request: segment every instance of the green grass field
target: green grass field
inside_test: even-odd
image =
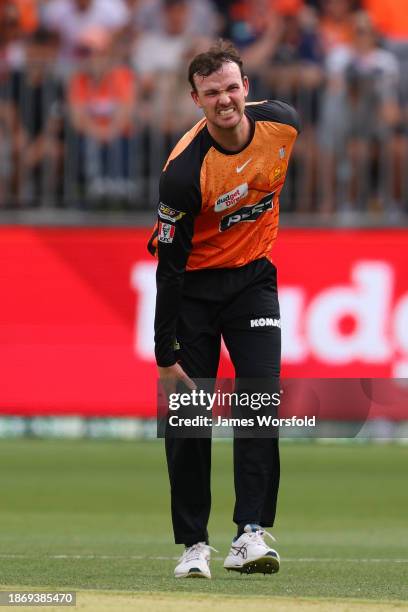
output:
[[[335,608],[340,610],[341,601],[367,600],[381,605],[378,609],[404,608],[408,597],[408,447],[393,445],[333,445],[282,443],[282,481],[276,528],[277,547],[283,559],[280,574],[243,576],[226,572],[221,565],[235,530],[232,523],[233,493],[231,447],[230,442],[216,442],[213,447],[213,508],[210,526],[211,544],[219,550],[212,560],[213,580],[175,580],[172,576],[175,560],[182,550],[173,544],[169,510],[168,486],[162,441],[139,442],[3,440],[0,444],[0,587],[61,588],[106,595],[104,602],[85,604],[90,598],[84,595],[84,609],[124,609],[130,601],[129,609],[170,610],[185,597],[195,597],[198,610],[211,608],[214,595],[225,604],[224,609],[241,609],[233,597],[243,602],[260,598],[269,605],[272,597],[281,602],[277,609],[284,610],[286,602],[320,602],[325,610],[330,598],[339,598]]]

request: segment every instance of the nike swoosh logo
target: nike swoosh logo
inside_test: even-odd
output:
[[[249,158],[242,166],[236,168],[236,172],[239,173],[243,172],[242,171],[252,159],[253,158]]]

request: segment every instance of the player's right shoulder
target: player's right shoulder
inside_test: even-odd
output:
[[[198,213],[201,207],[201,196],[200,177],[203,154],[202,131],[206,124],[205,118],[199,122],[180,139],[172,151],[163,169],[160,181],[160,200],[171,206],[170,202],[174,203],[175,208],[188,212]]]
[[[187,132],[182,136],[175,146],[170,154],[164,167],[163,171],[166,171],[171,163],[176,161],[181,156],[187,151],[185,150],[191,149],[198,144],[200,134],[206,125],[206,119],[204,118],[198,122]]]

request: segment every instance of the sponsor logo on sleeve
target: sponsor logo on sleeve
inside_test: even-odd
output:
[[[165,223],[161,221],[159,222],[158,233],[158,240],[163,243],[172,243],[174,238],[175,232],[175,226],[169,223]]]
[[[242,199],[248,195],[248,183],[244,183],[230,191],[220,196],[216,201],[214,207],[215,212],[220,212],[235,205]]]
[[[170,207],[162,202],[160,202],[158,209],[158,214],[160,218],[168,221],[175,222],[182,218],[186,213],[177,210]]]
[[[220,231],[225,231],[237,224],[241,222],[254,222],[265,212],[273,208],[273,201],[274,193],[270,193],[257,203],[241,207],[240,209],[222,217],[219,227]]]

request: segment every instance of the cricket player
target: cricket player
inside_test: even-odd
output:
[[[196,55],[189,67],[192,101],[204,112],[204,118],[182,137],[170,155],[161,176],[158,221],[149,242],[149,251],[158,257],[155,323],[155,353],[160,378],[169,393],[178,381],[193,390],[197,378],[216,378],[222,337],[229,352],[237,378],[271,379],[279,386],[281,338],[276,269],[270,257],[278,230],[279,196],[284,184],[290,155],[299,130],[297,112],[281,101],[265,101],[246,104],[249,86],[238,51],[229,43],[221,40],[207,52]],[[224,563],[225,569],[251,573],[273,573],[279,570],[280,555],[265,542],[266,530],[274,524],[280,472],[278,438],[255,438],[234,438],[234,478],[236,499],[233,519],[237,526],[237,532]],[[175,577],[210,577],[210,549],[207,529],[211,502],[210,479],[211,459],[211,438],[184,439],[167,437],[166,451],[171,490],[171,508],[175,542],[186,546],[175,572]]]

